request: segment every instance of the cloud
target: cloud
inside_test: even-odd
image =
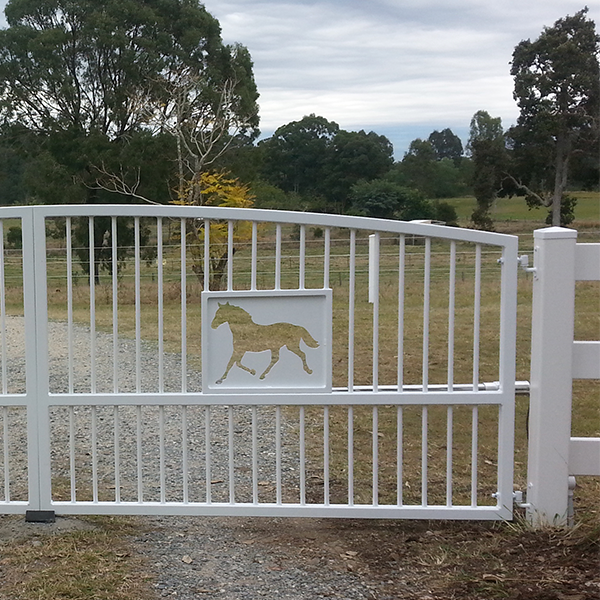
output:
[[[261,96],[261,121],[263,130],[268,131],[310,113],[320,114],[348,129],[379,125],[393,131],[402,126],[431,123],[440,126],[467,127],[472,115],[480,108],[501,117],[507,126],[515,121],[519,112],[512,98],[512,81],[509,63],[515,46],[521,39],[538,37],[544,25],[551,26],[557,19],[582,8],[575,0],[550,0],[526,2],[510,0],[500,3],[478,0],[462,0],[450,3],[439,0],[331,0],[317,2],[228,0],[207,4],[207,8],[221,21],[225,41],[239,41],[249,48],[255,63],[255,75]],[[600,11],[589,12],[592,19]]]

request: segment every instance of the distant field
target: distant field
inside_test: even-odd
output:
[[[543,207],[530,210],[523,197],[514,197],[512,198],[498,198],[492,210],[492,217],[494,221],[502,222],[511,221],[529,221],[536,226],[544,226],[546,217],[549,209]],[[600,222],[600,192],[570,192],[579,200],[575,209],[575,217],[576,221]],[[473,196],[446,199],[456,210],[459,217],[459,223],[463,226],[467,226],[476,202]]]

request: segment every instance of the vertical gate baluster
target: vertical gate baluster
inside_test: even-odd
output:
[[[211,408],[208,404],[205,408],[205,460],[206,482],[206,503],[211,505],[212,499],[211,489],[212,481],[211,447]]]
[[[431,271],[431,238],[426,238],[425,243],[424,276],[424,289],[423,312],[423,323],[422,376],[422,390],[424,394],[428,391],[429,369],[429,332],[430,310],[430,293]]]
[[[90,272],[89,282],[90,288],[90,295],[89,299],[90,305],[90,377],[91,394],[96,394],[96,339],[95,330],[96,326],[95,309],[95,282],[96,272],[95,249],[94,226],[94,217],[90,217],[88,222],[89,240]]]
[[[73,277],[72,254],[72,244],[71,217],[67,217],[66,222],[66,242],[67,264],[67,341],[68,363],[68,389],[71,395],[74,390],[74,375],[73,371],[74,367],[73,346]],[[5,328],[3,323],[3,333]],[[3,284],[2,289],[5,289]]]
[[[276,450],[276,501],[277,505],[281,505],[282,501],[282,475],[281,470],[282,466],[281,445],[281,407],[276,405],[275,437]]]
[[[180,257],[180,278],[181,300],[181,393],[187,393],[187,257],[186,253],[187,245],[187,222],[185,218],[181,218],[180,225],[180,236],[181,240]],[[207,275],[207,270],[205,264],[205,282]],[[206,231],[207,225],[205,221],[205,236],[208,235]]]
[[[373,468],[372,477],[372,502],[373,506],[377,506],[379,503],[378,480],[378,436],[379,438],[378,429],[378,407],[373,405],[372,410],[372,464]]]
[[[275,290],[281,290],[281,277],[282,243],[282,235],[281,224],[276,224],[276,245],[275,268]]]
[[[188,471],[189,467],[188,462],[188,434],[187,405],[182,405],[181,410],[182,443],[182,467],[183,471],[182,476],[182,485],[183,501],[185,505],[189,502],[189,475]]]
[[[251,409],[252,429],[252,490],[253,504],[258,504],[258,433],[257,410],[257,406],[253,405]]]
[[[421,485],[421,496],[422,506],[426,507],[428,504],[428,408],[426,404],[422,408],[422,437],[421,460],[421,468],[422,472]]]
[[[158,270],[157,274],[158,286],[158,296],[157,300],[158,304],[157,310],[158,314],[158,374],[159,394],[164,393],[164,317],[163,313],[164,309],[164,299],[163,248],[163,222],[160,216],[157,220],[157,264]]]
[[[299,414],[299,433],[300,457],[299,455],[300,463],[300,504],[303,505],[306,503],[306,473],[305,450],[305,407],[300,405]]]
[[[229,466],[229,500],[230,504],[235,504],[235,483],[234,478],[235,474],[234,457],[234,415],[233,408],[230,404],[228,407],[228,440],[229,448],[228,446]]]
[[[354,387],[354,333],[355,311],[355,272],[356,250],[356,232],[354,229],[350,231],[349,282],[349,322],[348,327],[349,331],[348,348],[348,392],[352,392]]]
[[[453,503],[453,406],[447,406],[447,421],[446,425],[447,429],[446,444],[446,504],[449,508]]]
[[[477,498],[478,476],[478,407],[474,406],[472,409],[472,437],[471,460],[471,506],[476,507],[478,502]]]
[[[349,506],[354,506],[354,455],[353,451],[354,441],[354,418],[353,407],[351,404],[348,408],[348,502]]]
[[[398,392],[402,392],[404,379],[404,314],[405,292],[406,279],[405,275],[406,259],[406,244],[405,235],[401,233],[399,244],[399,273],[398,296],[398,333],[397,356],[397,380]]]
[[[118,355],[119,351],[118,330],[118,257],[117,248],[118,240],[117,217],[111,217],[111,249],[112,271],[112,319],[113,351],[113,392],[118,394],[119,386],[119,364]]]
[[[397,406],[397,415],[396,419],[397,423],[396,455],[397,467],[397,506],[403,506],[403,406]]]
[[[134,217],[134,241],[135,285],[135,323],[136,357],[136,393],[141,393],[141,275],[140,252],[140,221],[139,217]]]
[[[251,246],[252,244],[251,255],[251,290],[257,290],[257,222],[253,220],[252,225],[252,239]]]
[[[323,287],[326,289],[330,287],[330,273],[331,255],[330,257],[331,249],[331,231],[329,227],[326,227],[324,234],[324,280]]]
[[[115,502],[120,504],[121,500],[120,483],[121,478],[120,475],[120,421],[119,408],[116,404],[113,409],[114,433],[113,431],[114,439],[114,467],[115,489]]]
[[[325,406],[324,409],[324,472],[323,476],[324,482],[324,505],[328,507],[330,500],[330,423],[330,411],[329,406]]]
[[[476,244],[475,282],[474,299],[474,322],[473,361],[473,391],[477,393],[479,386],[479,370],[480,348],[480,332],[481,310],[481,263],[482,249],[480,244]]]

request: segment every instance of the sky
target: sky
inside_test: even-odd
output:
[[[401,159],[412,140],[418,137],[426,139],[432,131],[448,127],[466,143],[472,116],[479,110],[486,110],[492,117],[501,117],[505,129],[516,123],[518,108],[512,96],[513,81],[509,71],[513,48],[523,39],[536,39],[546,26],[552,26],[559,18],[576,13],[585,6],[585,0],[254,0],[205,0],[205,6],[221,23],[223,39],[226,43],[240,42],[248,48],[254,61],[254,72],[260,95],[261,132],[267,137],[278,127],[312,113],[322,116],[348,130],[372,130],[385,135],[393,142],[396,159]],[[600,23],[600,3],[590,2],[589,17]]]
[[[393,144],[396,158],[401,159],[412,140],[418,137],[426,139],[432,131],[448,127],[466,143],[471,119],[476,111],[484,110],[494,117],[501,117],[505,129],[514,124],[518,116],[518,108],[512,97],[513,82],[509,72],[513,48],[523,39],[536,39],[545,26],[552,26],[558,18],[573,14],[584,7],[585,0],[204,0],[207,10],[220,21],[225,43],[241,43],[247,47],[254,61],[254,73],[259,92],[262,137],[268,137],[279,127],[313,113],[339,124],[343,129],[373,131],[387,136]],[[590,5],[589,17],[600,23],[600,2],[588,0]],[[0,0],[2,10],[7,1]]]

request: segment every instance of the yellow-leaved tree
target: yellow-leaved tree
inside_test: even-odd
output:
[[[248,186],[229,176],[228,172],[211,172],[205,171],[178,189],[178,198],[172,201],[175,204],[189,206],[210,206],[234,208],[251,208],[254,204],[254,198]],[[208,231],[210,246],[210,263],[209,282],[211,290],[219,290],[223,288],[228,259],[228,238],[229,226],[227,220],[212,220]],[[204,284],[204,245],[206,232],[204,220],[187,219],[187,248],[192,261],[192,269],[201,284]],[[252,239],[252,224],[247,221],[233,221],[233,253]]]

